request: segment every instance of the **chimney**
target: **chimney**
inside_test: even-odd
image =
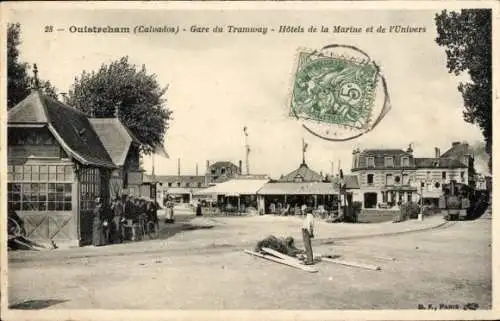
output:
[[[437,147],[433,148],[435,149],[435,158],[440,158],[441,154],[440,156],[440,149]]]
[[[413,151],[412,144],[409,144],[409,145],[406,151],[407,151],[407,153],[413,154]]]
[[[180,176],[180,158],[178,158],[178,176]]]
[[[452,142],[452,148],[457,146],[460,145],[460,142],[456,141],[454,142]]]
[[[210,172],[209,171],[210,163],[208,159],[206,162],[205,182],[205,186],[208,186],[209,182],[209,176]]]
[[[242,175],[242,160],[239,160],[239,168],[238,171],[239,169],[239,174]]]

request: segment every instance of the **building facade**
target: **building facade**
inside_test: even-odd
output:
[[[164,204],[165,200],[169,197],[174,198],[177,202],[184,203],[188,203],[192,202],[194,193],[195,193],[209,186],[205,184],[206,176],[194,175],[157,175],[153,177],[148,174],[146,180],[151,181],[155,180],[157,188],[157,200],[160,204]]]
[[[464,184],[471,184],[471,173],[474,173],[473,155],[468,152],[468,144],[455,142],[447,152],[441,155],[438,148],[435,148],[435,157],[429,158],[415,158],[411,146],[406,150],[398,149],[369,149],[361,151],[353,150],[353,157],[352,172],[357,175],[360,187],[360,195],[363,208],[383,208],[396,206],[397,204],[411,201],[416,202],[423,199],[424,203],[437,204],[439,198],[442,194],[444,186],[453,181]]]
[[[408,148],[406,151],[401,149],[369,149],[361,151],[357,150],[353,150],[353,156],[352,173],[357,175],[360,189],[360,193],[361,199],[355,199],[363,203],[363,208],[377,208],[379,204],[385,204],[392,205],[402,201],[409,201],[413,200],[416,189],[412,183],[415,179],[416,170],[412,149]]]
[[[242,161],[239,161],[239,166],[238,166],[231,162],[227,161],[218,161],[212,164],[208,160],[206,166],[205,181],[205,185],[210,185],[225,182],[230,180],[242,174]]]

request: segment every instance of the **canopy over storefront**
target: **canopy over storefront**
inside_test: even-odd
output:
[[[221,183],[211,187],[195,192],[194,195],[219,195],[232,196],[249,195],[253,195],[257,194],[257,191],[263,187],[269,180],[263,180],[259,179],[255,180],[251,179],[234,179],[229,181]]]
[[[332,183],[312,182],[305,182],[301,183],[295,182],[279,182],[275,183],[268,183],[263,186],[257,193],[259,195],[331,195],[338,194],[338,189],[336,189]]]

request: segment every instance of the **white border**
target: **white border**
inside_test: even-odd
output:
[[[496,283],[499,267],[499,251],[497,241],[498,219],[493,219],[492,225],[493,309],[486,311],[428,311],[408,310],[404,311],[390,310],[346,310],[320,311],[262,310],[214,311],[198,310],[194,311],[120,310],[57,310],[19,311],[6,310],[7,304],[6,233],[0,233],[2,240],[1,253],[1,285],[2,292],[1,301],[2,313],[1,318],[5,320],[69,320],[168,320],[231,320],[236,319],[241,320],[299,320],[361,319],[372,320],[413,320],[417,319],[434,320],[453,320],[462,319],[471,320],[498,319],[500,315],[498,311],[499,305],[498,287]],[[60,2],[5,2],[0,4],[2,27],[0,39],[6,39],[6,18],[13,15],[13,10],[20,9],[39,10],[49,8],[54,11],[67,9],[106,10],[126,9],[131,10],[217,10],[271,10],[275,9],[300,10],[386,10],[396,9],[429,10],[473,8],[489,8],[493,10],[492,28],[494,37],[492,50],[493,64],[493,122],[495,122],[500,108],[498,104],[499,98],[498,82],[500,78],[499,66],[499,42],[497,38],[499,1],[372,1],[334,2],[294,2],[290,1],[278,2],[73,2]],[[5,171],[6,165],[6,98],[4,98],[0,121],[0,206],[2,217],[0,228],[5,232],[6,214],[6,175]],[[2,85],[0,89],[0,97],[6,97],[6,68],[2,68]],[[500,194],[494,187],[492,197],[494,210],[500,206]],[[500,169],[498,160],[494,151],[493,166],[495,171]],[[1,56],[2,67],[6,59],[6,52],[2,49]],[[500,148],[500,144],[496,140],[493,145],[493,150]],[[498,178],[493,177],[493,185],[498,186]]]

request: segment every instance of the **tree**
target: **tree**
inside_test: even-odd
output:
[[[489,155],[488,165],[491,172],[492,158],[492,57],[492,31],[491,27],[492,13],[490,9],[462,9],[460,13],[443,10],[440,14],[436,14],[435,19],[438,35],[436,39],[437,44],[446,48],[447,62],[447,67],[450,73],[457,75],[467,72],[470,77],[470,82],[461,82],[457,88],[462,95],[465,109],[463,113],[465,122],[477,124],[481,129],[485,140],[486,150]]]
[[[143,144],[141,147],[142,151],[148,154],[154,151],[154,147],[163,145],[163,140],[170,121],[172,112],[165,107],[166,102],[165,95],[167,87],[161,87],[157,81],[155,74],[148,74],[144,65],[140,68],[128,62],[128,57],[123,57],[107,65],[103,64],[97,71],[88,72],[84,71],[75,81],[68,93],[66,103],[84,112],[87,116],[101,118],[114,117],[116,109],[119,118]]]
[[[8,84],[7,95],[7,107],[10,108],[14,106],[30,94],[35,79],[27,74],[30,67],[28,63],[20,61],[19,55],[19,47],[21,44],[21,27],[19,23],[8,24],[7,41],[7,60],[8,64],[7,71]],[[57,98],[57,92],[54,86],[48,81],[43,81],[39,81],[39,89],[46,94],[55,98]]]

